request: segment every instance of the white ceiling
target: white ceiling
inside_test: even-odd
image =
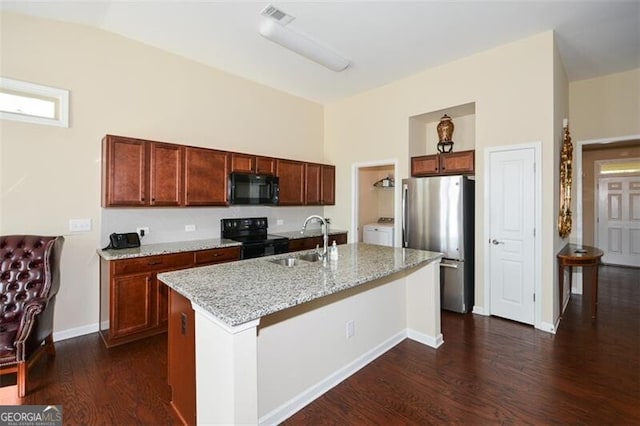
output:
[[[559,48],[570,82],[640,67],[640,0],[614,1],[368,1],[206,1],[202,0],[164,1],[145,0],[129,1],[13,1],[1,0],[0,9],[54,19],[80,23],[117,33],[295,95],[322,103],[334,101],[403,78],[416,72],[544,31],[555,29]],[[344,72],[333,72],[260,36],[258,32],[262,9],[270,3],[296,18],[288,27],[328,47],[352,62]]]

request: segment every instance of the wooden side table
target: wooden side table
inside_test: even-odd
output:
[[[572,272],[572,267],[581,267],[585,268],[590,267],[592,276],[591,285],[591,308],[592,318],[596,319],[597,313],[598,273],[598,267],[604,252],[598,248],[584,245],[567,244],[557,255],[559,275],[559,311],[562,318],[564,277],[564,268],[569,267],[569,288],[571,288]]]

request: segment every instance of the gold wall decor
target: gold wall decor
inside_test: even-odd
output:
[[[560,166],[560,207],[558,221],[558,231],[561,238],[565,238],[571,233],[572,225],[571,200],[572,182],[572,167],[573,147],[569,131],[568,124],[564,124],[564,137],[561,151]]]

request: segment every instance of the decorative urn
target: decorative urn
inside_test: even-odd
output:
[[[440,120],[437,126],[437,130],[439,141],[437,145],[437,148],[440,153],[444,153],[451,152],[453,147],[454,142],[452,141],[452,137],[454,130],[454,124],[451,118],[446,113]]]

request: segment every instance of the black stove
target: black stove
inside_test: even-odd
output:
[[[242,243],[241,250],[241,259],[247,259],[283,253],[287,253],[289,249],[289,241],[287,237],[267,234],[268,225],[268,221],[266,217],[260,217],[258,218],[243,218],[221,219],[221,234],[222,238],[234,240]]]

